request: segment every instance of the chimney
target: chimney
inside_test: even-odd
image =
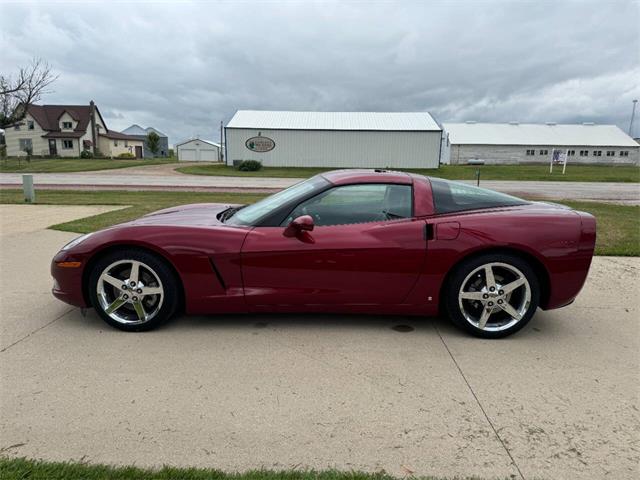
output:
[[[90,100],[90,119],[91,127],[92,143],[92,147],[94,155],[96,154],[97,150],[97,137],[96,132],[95,109],[95,104],[93,100]]]

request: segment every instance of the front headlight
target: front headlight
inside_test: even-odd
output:
[[[61,251],[64,251],[72,248],[78,245],[91,236],[94,233],[88,233],[90,234],[81,235],[81,236],[74,239],[62,247]]]

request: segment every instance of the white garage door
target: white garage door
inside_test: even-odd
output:
[[[196,149],[182,149],[182,147],[179,151],[179,160],[184,161],[196,161],[198,160],[197,151]]]
[[[198,160],[203,161],[207,161],[211,162],[218,161],[218,153],[217,149],[211,148],[212,149],[205,148],[201,148],[199,152],[199,156]]]

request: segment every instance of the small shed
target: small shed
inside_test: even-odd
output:
[[[185,141],[176,145],[176,150],[178,161],[200,161],[217,162],[221,161],[220,154],[220,144],[210,141],[197,138],[195,138]]]

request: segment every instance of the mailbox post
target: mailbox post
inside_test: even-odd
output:
[[[476,176],[477,186],[481,185],[480,184],[480,175],[481,171],[480,166],[484,165],[485,161],[481,159],[469,159],[468,162],[469,165],[477,165],[478,167],[475,172]]]
[[[35,203],[35,191],[33,181],[33,175],[29,174],[22,175],[23,181],[23,185],[24,199],[25,203]]]

